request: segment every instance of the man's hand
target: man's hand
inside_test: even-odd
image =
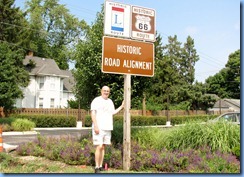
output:
[[[121,105],[122,108],[124,108],[124,99]]]
[[[99,130],[98,126],[94,126],[94,130],[96,134],[99,134]]]

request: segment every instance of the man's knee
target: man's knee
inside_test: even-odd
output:
[[[101,144],[103,145],[97,145],[96,149],[97,148],[99,150],[103,150],[105,146],[106,145]]]

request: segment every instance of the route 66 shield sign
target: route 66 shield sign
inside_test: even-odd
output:
[[[155,28],[156,30],[155,20],[156,14],[155,10],[141,7],[136,6],[132,6],[132,23],[131,38],[134,39],[153,42],[157,39],[155,39],[156,32]]]
[[[138,29],[140,31],[145,32],[149,32],[151,29],[150,21],[151,21],[150,17],[143,16],[139,15],[136,15],[136,21],[135,25],[136,29]]]

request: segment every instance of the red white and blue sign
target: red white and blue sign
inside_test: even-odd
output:
[[[111,29],[111,30],[123,32],[124,30],[124,8],[112,7],[112,11],[111,15],[112,17],[111,21],[112,19],[111,26],[112,24]]]
[[[129,5],[119,3],[110,1],[106,1],[105,4],[105,11],[104,26],[105,26],[104,30],[104,34],[107,35],[117,36],[130,38],[131,34],[131,6]]]

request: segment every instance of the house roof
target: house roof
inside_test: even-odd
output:
[[[61,72],[65,75],[69,76],[68,78],[64,78],[63,83],[63,90],[66,91],[72,91],[73,86],[74,88],[75,81],[71,71],[67,70],[61,70]]]
[[[233,106],[241,108],[240,107],[240,99],[224,99],[227,103],[228,104]]]
[[[33,68],[27,68],[31,76],[32,75],[47,75],[63,77],[64,78],[69,76],[63,74],[62,70],[60,70],[58,66],[55,61],[56,60],[43,58],[32,56],[26,56],[23,62],[23,64],[26,66],[31,62],[29,61],[33,61],[35,65]]]
[[[218,100],[214,105],[213,108],[220,108],[221,105],[221,108],[231,109],[230,108],[237,110],[240,110],[240,99],[220,99],[222,100]]]
[[[56,64],[55,60],[32,56],[26,56],[24,60],[23,59],[23,63],[26,67],[29,72],[30,75],[45,76],[43,75],[50,76],[57,76],[63,78],[64,78],[63,83],[63,90],[65,91],[72,92],[72,89],[75,83],[74,78],[70,70],[63,70],[59,69],[58,65]],[[28,64],[31,62],[29,61],[33,61],[35,65],[32,67],[28,67]]]

